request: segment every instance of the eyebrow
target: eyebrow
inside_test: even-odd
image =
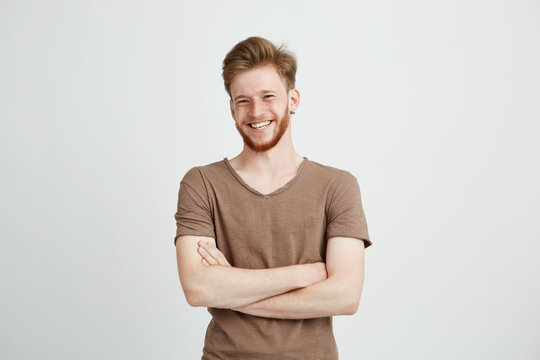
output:
[[[261,90],[259,93],[265,94],[269,93],[273,93],[277,92],[273,90],[269,90],[263,89],[265,90]],[[249,97],[246,95],[242,95],[242,94],[237,96],[232,100],[235,101],[240,98],[245,98]]]

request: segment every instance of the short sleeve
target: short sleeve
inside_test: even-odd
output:
[[[214,222],[207,192],[200,171],[195,168],[188,171],[181,182],[178,196],[177,211],[175,215],[177,229],[174,241],[175,245],[178,237],[184,235],[190,235],[205,236],[215,238]]]
[[[346,178],[337,182],[332,188],[332,193],[329,198],[329,202],[326,209],[327,215],[326,240],[333,237],[349,237],[363,240],[366,248],[372,245],[368,232],[367,224],[362,204],[359,185],[355,177],[351,175]]]

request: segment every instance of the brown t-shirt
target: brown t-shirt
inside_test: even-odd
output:
[[[359,186],[355,177],[346,171],[323,165],[304,158],[295,177],[282,187],[270,194],[265,195],[250,187],[233,169],[228,160],[229,159],[190,169],[181,181],[176,217],[177,229],[175,240],[182,235],[196,235],[214,238],[218,247],[232,266],[241,268],[258,269],[325,261],[326,244],[330,237],[349,237],[364,240],[366,248],[371,245],[361,201]],[[207,329],[202,360],[233,359],[237,360],[272,359],[319,359],[330,360],[339,358],[334,337],[331,317],[295,320],[257,317],[227,309],[207,308],[212,317]]]

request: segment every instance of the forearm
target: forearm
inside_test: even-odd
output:
[[[311,285],[327,278],[327,273],[325,264],[321,262],[317,263],[296,265],[266,269],[253,269],[235,268],[231,266],[225,257],[215,246],[212,239],[193,236],[181,236],[177,242],[177,250],[178,270],[181,284],[188,303],[193,306],[224,308],[229,308],[242,306],[295,289]]]
[[[297,289],[258,300],[251,303],[238,306],[230,306],[231,309],[252,315],[264,317],[287,319],[297,319],[323,317],[338,315],[352,315],[357,311],[364,280],[364,243],[355,238],[333,237],[328,240],[327,251],[327,263],[296,265],[299,266],[323,265],[324,277],[301,289]],[[208,248],[208,251],[199,248],[199,252],[203,259],[208,264],[208,268],[219,267],[223,265],[231,266],[220,251],[204,243],[202,247]]]
[[[248,314],[263,317],[286,319],[300,319],[332,316],[337,315],[351,315],[355,313],[357,309],[360,296],[360,289],[347,287],[345,283],[336,279],[329,278],[326,280],[307,287],[264,299],[254,303],[245,306],[233,308],[233,310],[239,311]]]
[[[297,319],[323,317],[338,315],[352,315],[357,311],[364,281],[364,243],[354,238],[338,237],[333,237],[328,240],[326,259],[328,275],[327,279],[305,288],[292,291],[253,303],[246,306],[232,309],[256,316],[286,319]]]
[[[187,279],[183,283],[184,291],[189,303],[193,306],[224,308],[240,307],[249,304],[280,294],[312,284],[320,277],[316,272],[315,264],[306,264],[267,269],[245,269],[226,266],[202,266]]]

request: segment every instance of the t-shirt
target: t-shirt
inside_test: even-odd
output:
[[[182,235],[197,235],[215,238],[217,247],[233,267],[259,269],[325,261],[327,239],[334,237],[349,237],[363,240],[366,248],[371,245],[357,181],[349,172],[314,162],[304,157],[295,177],[282,187],[269,194],[263,194],[249,186],[232,167],[227,158],[205,166],[194,167],[185,174],[180,186],[177,212],[175,216],[177,223],[176,239]],[[272,359],[319,359],[330,360],[339,358],[333,332],[332,317],[293,320],[258,317],[227,309],[207,308],[212,317],[207,329],[202,360],[233,359],[237,360]]]

